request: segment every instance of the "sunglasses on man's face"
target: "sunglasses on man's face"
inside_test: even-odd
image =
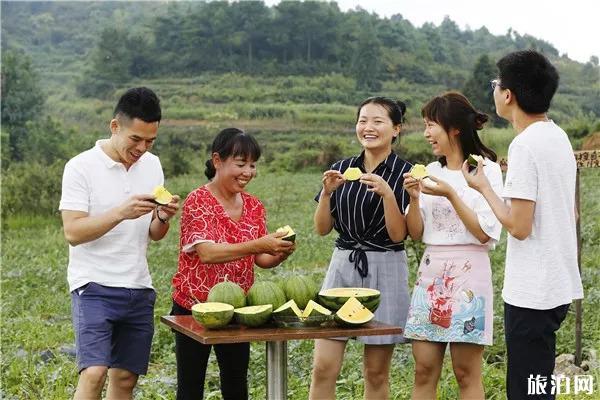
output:
[[[500,80],[498,79],[494,79],[490,81],[491,89],[494,90],[495,90],[496,87],[500,85]]]

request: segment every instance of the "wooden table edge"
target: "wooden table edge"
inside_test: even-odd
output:
[[[203,344],[217,344],[262,341],[266,342],[341,337],[348,337],[382,335],[397,335],[402,333],[402,328],[377,321],[372,321],[365,325],[355,328],[336,327],[328,328],[300,328],[296,329],[288,328],[255,328],[233,327],[217,330],[205,330],[195,321],[191,315],[185,315],[173,316],[160,316],[160,321],[175,330]]]

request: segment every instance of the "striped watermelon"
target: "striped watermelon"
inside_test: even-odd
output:
[[[278,285],[273,282],[267,281],[262,282],[256,282],[247,293],[247,304],[251,306],[271,304],[275,310],[286,302],[286,296],[283,290]]]
[[[210,289],[207,299],[207,302],[219,302],[229,304],[236,308],[244,307],[246,304],[246,299],[244,291],[240,286],[235,283],[227,281],[225,281],[217,284]]]
[[[310,300],[314,299],[316,294],[314,281],[304,276],[297,275],[289,278],[285,281],[285,289],[284,289],[287,300],[294,300],[297,305],[300,309],[304,309]]]
[[[369,288],[331,288],[320,291],[318,295],[319,303],[333,311],[337,311],[346,303],[349,298],[354,297],[368,309],[372,312],[375,312],[380,302],[380,291]]]

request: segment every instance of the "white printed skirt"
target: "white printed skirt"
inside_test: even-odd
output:
[[[427,246],[421,261],[413,291],[404,335],[411,339],[438,342],[459,342],[491,345],[493,333],[493,294],[490,263],[487,246],[469,245],[455,245],[451,246]]]

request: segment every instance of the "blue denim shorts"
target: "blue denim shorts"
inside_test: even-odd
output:
[[[72,314],[76,345],[77,361],[79,372],[90,366],[105,366],[109,368],[121,368],[139,375],[144,375],[147,371],[154,328],[153,311],[157,293],[152,289],[131,289],[116,287],[108,287],[91,282],[71,292],[72,306]]]

